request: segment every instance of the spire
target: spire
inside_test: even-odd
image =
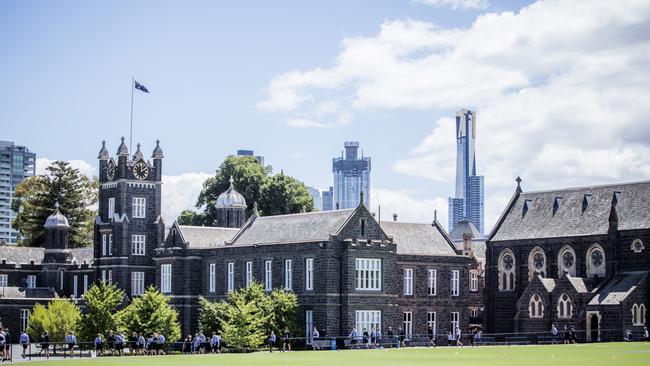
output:
[[[258,205],[256,200],[253,205],[253,214],[257,216],[259,216]]]
[[[140,143],[137,143],[137,149],[134,155],[134,161],[139,159],[143,158],[143,155],[140,149],[141,145]]]
[[[521,185],[520,185],[522,180],[519,176],[516,178],[517,186],[516,191],[517,193],[521,193],[522,192]]]
[[[96,157],[100,160],[108,160],[109,158],[109,154],[105,146],[105,140],[102,140],[102,146],[98,154],[98,157]]]
[[[360,191],[360,198],[359,205],[363,205],[364,203],[364,196],[365,192],[364,191]]]
[[[121,137],[121,143],[118,148],[117,155],[120,156],[128,156],[128,149],[124,142],[125,138],[123,137]]]
[[[151,157],[154,159],[160,159],[164,158],[164,155],[162,150],[160,147],[160,140],[156,140],[156,146],[153,152]]]

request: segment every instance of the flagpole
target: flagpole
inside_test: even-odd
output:
[[[133,150],[132,149],[132,140],[133,120],[133,111],[134,91],[134,77],[132,77],[131,90],[131,106],[130,125],[130,130],[129,147],[129,151]]]

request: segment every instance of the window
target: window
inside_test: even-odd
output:
[[[544,306],[541,298],[538,293],[534,293],[531,297],[530,301],[529,302],[529,317],[532,318],[543,318],[544,316]]]
[[[546,257],[544,251],[539,247],[535,247],[530,253],[528,259],[528,280],[531,281],[535,275],[539,274],[542,277],[546,277]]]
[[[366,235],[366,221],[365,219],[361,219],[360,222],[360,229],[361,237],[365,237]]]
[[[632,242],[631,246],[631,250],[635,251],[633,252],[636,253],[641,253],[644,249],[644,245],[641,239],[636,239]]]
[[[63,290],[64,288],[64,272],[65,271],[61,270],[59,272],[59,280],[60,290]]]
[[[73,278],[72,290],[73,294],[72,294],[74,298],[77,298],[78,296],[78,289],[77,291],[78,285],[78,276],[76,275],[74,275]]]
[[[26,331],[29,325],[29,320],[30,310],[28,309],[20,309],[20,330],[21,332]]]
[[[132,217],[135,218],[146,218],[146,198],[142,197],[133,197],[132,200]]]
[[[479,285],[478,276],[478,271],[474,270],[471,270],[470,273],[470,291],[475,292],[479,291],[478,290],[478,283]]]
[[[85,294],[87,292],[88,288],[88,275],[84,275],[83,278],[83,294]]]
[[[285,259],[285,281],[284,286],[286,290],[292,290],[292,261],[291,259],[287,259],[286,261]]]
[[[234,262],[231,262],[227,263],[227,291],[230,292],[234,291]]]
[[[267,291],[271,291],[272,289],[272,262],[271,260],[267,260],[266,262],[265,260],[265,290]]]
[[[458,270],[452,270],[451,273],[451,295],[454,296],[459,296],[459,277],[460,271]]]
[[[450,317],[450,322],[451,330],[452,334],[456,334],[456,330],[458,329],[460,324],[459,317],[459,312],[451,312]]]
[[[209,292],[215,293],[216,289],[216,264],[214,263],[210,263],[209,266]]]
[[[139,296],[143,294],[144,292],[144,272],[132,272],[131,275],[131,292],[132,296]]]
[[[108,283],[111,284],[112,284],[112,270],[108,270]]]
[[[170,264],[162,264],[161,267],[161,292],[164,293],[171,293],[172,289],[172,265]]]
[[[413,269],[407,268],[408,269],[404,269],[404,282],[403,287],[404,285],[403,293],[405,296],[409,296],[413,295]]]
[[[377,259],[355,258],[356,277],[357,283],[356,290],[381,290],[381,259]]]
[[[0,287],[8,287],[8,275],[6,274],[0,274]]]
[[[370,333],[372,329],[381,329],[381,311],[375,310],[356,310],[355,313],[355,323],[357,331],[359,335],[363,334],[364,329]]]
[[[313,290],[314,274],[314,259],[312,258],[306,258],[305,263],[305,290],[307,291],[311,291]]]
[[[560,298],[558,302],[557,310],[559,319],[560,318],[571,318],[572,316],[572,303],[570,297],[565,293],[563,293]]]
[[[36,275],[29,275],[27,276],[27,280],[26,282],[27,288],[36,288]]]
[[[112,234],[108,234],[108,255],[112,255]]]
[[[515,258],[513,252],[509,249],[504,249],[500,255],[498,263],[499,277],[498,281],[499,283],[499,291],[514,291],[515,287],[515,283],[516,265]]]
[[[144,235],[132,235],[132,249],[131,254],[134,255],[145,255],[145,248],[146,236]]]
[[[632,322],[633,326],[644,326],[645,324],[646,313],[645,304],[634,304],[631,309],[632,313]]]
[[[403,315],[403,328],[405,336],[406,339],[410,339],[412,335],[412,312],[404,312]]]
[[[101,252],[102,256],[108,255],[107,254],[107,234],[102,234],[102,248]]]
[[[478,308],[472,307],[473,308],[469,308],[469,311],[470,317],[477,318],[478,316]]]
[[[305,326],[306,344],[312,344],[313,338],[313,311],[311,310],[306,310],[305,315]]]
[[[558,277],[560,277],[565,273],[566,273],[572,276],[576,276],[576,259],[575,252],[570,245],[566,245],[561,248],[558,254]]]
[[[434,335],[437,334],[437,319],[436,312],[427,312],[427,332],[430,327]]]
[[[428,295],[433,296],[437,295],[437,271],[434,269],[429,269],[428,272]]]
[[[587,251],[586,261],[587,277],[604,277],[606,272],[606,266],[605,253],[602,247],[598,244],[593,244]]]
[[[115,199],[114,197],[110,197],[108,201],[108,216],[109,220],[113,219],[115,211]]]
[[[246,264],[245,268],[246,272],[245,278],[246,280],[246,288],[248,288],[252,285],[253,281],[253,262],[251,261],[247,261]]]
[[[107,281],[106,270],[102,270],[101,275],[101,279],[104,283],[105,282]]]

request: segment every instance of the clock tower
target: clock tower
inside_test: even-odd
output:
[[[136,153],[130,156],[123,136],[117,151],[117,161],[109,155],[104,142],[98,155],[99,163],[99,213],[94,224],[94,260],[97,279],[117,284],[130,298],[142,294],[148,286],[155,283],[155,264],[153,260],[153,251],[164,241],[164,222],[161,215],[161,185],[163,152],[157,140],[150,160],[145,160],[138,143]]]

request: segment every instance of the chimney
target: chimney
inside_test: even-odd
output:
[[[339,210],[339,204],[337,201],[336,206],[336,210]]]
[[[471,241],[471,235],[467,233],[464,233],[463,236],[463,254],[468,255],[474,254],[473,253]]]
[[[398,215],[397,213],[393,213],[393,221],[396,222],[397,222]]]

